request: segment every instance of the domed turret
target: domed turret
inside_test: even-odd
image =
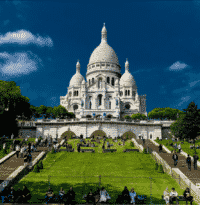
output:
[[[135,81],[133,77],[129,71],[129,64],[128,59],[126,59],[125,66],[125,72],[122,76],[120,80],[120,86],[135,86],[136,88],[136,84]]]
[[[82,82],[84,79],[84,78],[80,73],[80,65],[79,60],[76,65],[76,72],[73,76],[70,81],[70,87],[73,86],[80,86]]]
[[[106,62],[110,63],[119,64],[118,58],[115,52],[112,47],[107,44],[107,31],[104,22],[104,25],[101,32],[101,42],[99,46],[95,49],[91,55],[89,62],[89,65],[98,62]]]

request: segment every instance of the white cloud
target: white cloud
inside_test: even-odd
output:
[[[30,32],[25,30],[19,30],[15,32],[8,32],[4,35],[0,35],[0,44],[10,43],[27,44],[35,44],[42,47],[46,46],[51,47],[53,46],[53,42],[51,38],[49,37],[42,37],[38,35],[40,34],[34,35]]]
[[[181,70],[185,69],[188,65],[184,63],[182,63],[178,61],[176,62],[169,67],[169,70],[174,71]]]
[[[182,97],[181,100],[181,102],[177,105],[180,106],[184,103],[189,101],[191,98],[190,96],[184,96],[186,97]]]
[[[196,80],[198,81],[194,81],[190,83],[189,82],[190,87],[192,87],[197,84],[200,80]]]
[[[39,62],[41,65],[42,61],[37,55],[35,55],[30,51],[26,53],[17,53],[11,54],[4,52],[5,53],[0,53],[0,62],[4,61],[4,63],[0,63],[3,65],[0,65],[0,72],[4,75],[8,75],[13,76],[21,74],[27,74],[33,71],[37,70],[38,64]]]

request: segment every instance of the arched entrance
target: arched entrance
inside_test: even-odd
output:
[[[94,135],[94,138],[100,137],[102,139],[104,136],[107,137],[106,133],[104,131],[100,130],[97,130],[93,132],[90,136],[91,139]]]
[[[74,136],[75,134],[75,136],[77,135],[73,132],[71,131],[67,131],[63,133],[62,132],[61,138],[65,138],[65,136],[67,140]]]
[[[132,132],[130,131],[125,132],[122,136],[122,139],[127,139],[128,136],[128,139],[132,139],[132,138],[136,139],[136,135]]]

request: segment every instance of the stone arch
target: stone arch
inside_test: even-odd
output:
[[[132,139],[132,138],[136,139],[136,135],[131,131],[129,131],[125,132],[122,136],[122,139],[126,139],[127,137],[128,134],[128,139]]]
[[[92,138],[94,136],[95,139],[98,135],[101,139],[102,138],[105,137],[103,136],[107,137],[106,133],[102,130],[96,130],[88,137]]]
[[[110,113],[109,115],[108,113],[107,118],[112,118],[113,117]]]
[[[76,134],[72,131],[64,131],[66,132],[62,133],[61,138],[65,138],[66,136],[66,139],[70,139],[71,136],[72,138],[75,134],[76,137]]]

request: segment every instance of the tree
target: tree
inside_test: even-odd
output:
[[[177,114],[183,114],[183,111],[180,111],[180,110],[167,107],[168,108],[156,108],[152,110],[152,111],[148,113],[148,117],[151,119],[156,119],[165,120],[163,119],[170,120],[176,120],[177,118]]]
[[[53,112],[56,118],[60,118],[63,119],[67,117],[68,116],[68,112],[65,107],[64,107],[60,105],[56,107],[54,105]]]
[[[125,115],[124,118],[126,119],[130,119],[132,118],[128,115]]]
[[[47,107],[45,118],[45,119],[50,118],[51,118],[55,119],[54,108],[50,107]]]
[[[132,119],[137,120],[146,120],[147,119],[146,115],[139,113],[135,114],[132,114],[131,117]]]
[[[45,115],[46,115],[47,107],[43,105],[40,105],[38,108],[37,112],[38,112],[43,119],[44,119]]]
[[[183,109],[185,112],[184,122],[185,128],[185,132],[189,139],[194,139],[199,135],[200,131],[200,110],[198,109],[197,108],[197,104],[196,106],[194,102],[191,102],[188,106],[188,108],[187,109]]]

